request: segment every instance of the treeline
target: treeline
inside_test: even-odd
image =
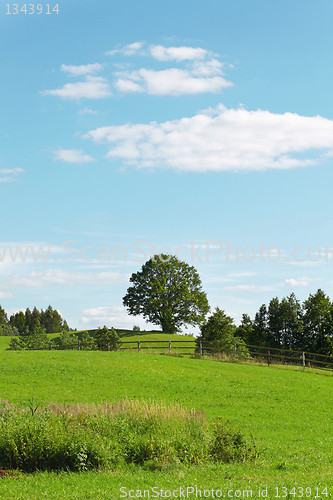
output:
[[[240,326],[236,328],[235,335],[243,339],[246,344],[257,346],[305,351],[320,354],[333,355],[333,304],[329,297],[319,288],[316,293],[311,295],[301,304],[294,293],[280,300],[276,297],[271,300],[268,305],[263,304],[255,315],[254,321],[247,314],[243,314]]]
[[[0,335],[8,335],[12,336],[23,335],[29,335],[41,328],[47,333],[67,332],[71,330],[68,325],[66,320],[63,319],[57,310],[55,310],[50,306],[45,310],[39,311],[35,306],[32,311],[28,307],[25,312],[21,311],[11,315],[9,319],[5,310],[0,305]]]

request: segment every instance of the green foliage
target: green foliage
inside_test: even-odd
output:
[[[205,324],[201,328],[201,333],[196,342],[198,348],[200,341],[203,342],[202,352],[211,352],[211,346],[206,342],[211,342],[218,343],[219,348],[224,348],[231,349],[231,344],[235,341],[234,336],[237,327],[233,323],[233,319],[225,314],[225,312],[217,307],[214,313],[210,316]]]
[[[308,298],[303,305],[304,312],[303,317],[303,330],[304,332],[302,346],[306,351],[331,355],[333,350],[333,306],[328,296],[320,289],[314,295],[310,294]]]
[[[125,401],[120,404],[86,408],[78,406],[62,408],[55,404],[43,409],[35,404],[19,408],[4,402],[0,407],[0,469],[18,469],[28,472],[39,470],[65,470],[80,471],[126,463],[143,466],[150,469],[158,469],[173,463],[200,464],[212,459],[218,461],[243,461],[251,456],[245,438],[237,431],[230,431],[230,425],[215,424],[213,434],[202,413],[193,410],[189,412],[179,405],[167,405],[163,403],[146,403],[142,401]]]
[[[66,349],[73,350],[78,348],[78,337],[74,334],[67,331],[63,331],[60,335],[56,342],[60,349]]]
[[[94,349],[94,337],[91,336],[88,331],[84,331],[81,335],[81,350],[90,350]]]
[[[113,327],[109,330],[105,325],[103,328],[98,328],[95,333],[94,340],[97,348],[101,350],[109,349],[108,348],[109,345],[112,351],[113,350],[120,348],[121,344],[119,336]]]
[[[39,349],[44,349],[49,347],[50,342],[45,332],[45,328],[40,325],[35,326],[34,331],[22,334],[18,337],[13,337],[9,344],[9,350],[16,350]]]
[[[18,336],[19,334],[19,333],[16,327],[13,327],[9,324],[3,323],[5,324],[1,324],[0,329],[0,336]]]
[[[251,448],[248,442],[240,432],[238,427],[233,426],[229,421],[223,423],[219,417],[218,422],[214,425],[214,438],[210,450],[211,455],[216,461],[229,462],[238,461],[243,462],[246,460],[257,458],[257,453],[255,445]]]
[[[280,301],[277,297],[271,299],[268,309],[264,303],[258,311],[252,324],[252,330],[248,330],[247,339],[247,343],[253,345],[287,349],[299,350],[316,353],[330,355],[333,353],[333,305],[330,299],[320,288],[315,294],[310,294],[307,300],[305,300],[302,306],[293,293],[284,298]],[[242,324],[239,331],[243,337]]]
[[[153,257],[143,265],[141,271],[132,274],[130,281],[133,285],[129,288],[123,299],[123,303],[130,315],[142,315],[150,322],[161,326],[163,332],[175,333],[180,331],[181,326],[188,324],[195,325],[202,324],[209,309],[208,301],[206,295],[202,290],[200,277],[195,268],[179,260],[174,256],[162,254]]]
[[[135,332],[139,332],[140,330],[140,326],[136,325],[133,326],[133,331]]]
[[[2,325],[7,323],[8,321],[7,313],[6,312],[1,306],[0,304],[0,326],[2,326]]]
[[[236,332],[236,336],[243,340],[246,344],[251,344],[250,340],[251,340],[253,332],[253,323],[249,315],[248,314],[244,314],[243,313],[241,322],[239,326],[237,327]]]
[[[267,346],[268,333],[267,312],[267,308],[265,304],[263,304],[255,315],[255,320],[254,318],[252,332],[249,338],[250,345],[259,346]]]
[[[276,297],[270,301],[267,313],[267,346],[279,348],[280,347],[287,349],[289,348],[294,349],[298,349],[298,339],[301,338],[303,329],[302,318],[302,311],[301,306],[293,292],[291,295],[281,300],[281,301]]]
[[[66,321],[62,319],[60,314],[50,306],[44,311],[38,311],[35,306],[32,312],[28,307],[24,313],[20,311],[10,317],[10,326],[17,328],[20,335],[25,334],[30,334],[40,325],[45,328],[46,333],[57,333],[63,331],[68,331],[70,330]],[[0,325],[1,323],[1,318],[4,318],[6,323],[7,316],[1,312],[1,305],[0,308]]]
[[[0,423],[0,468],[5,469],[19,469],[26,472],[41,470],[56,470],[63,469],[77,471],[82,471],[91,468],[98,468],[104,460],[98,449],[98,441],[93,433],[86,428],[84,435],[79,420],[72,420],[65,415],[55,416],[46,410],[42,413],[30,413],[28,408],[21,409],[11,407],[2,409]]]

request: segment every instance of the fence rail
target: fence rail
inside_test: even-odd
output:
[[[275,348],[234,343],[226,344],[228,343],[202,341],[194,339],[192,340],[151,340],[129,341],[121,341],[120,350],[134,350],[139,353],[143,350],[157,350],[171,354],[192,355],[226,355],[241,360],[251,360],[265,362],[269,365],[275,363],[295,365],[301,365],[304,372],[306,367],[318,368],[326,370],[333,370],[333,357],[321,354],[293,350],[289,349]],[[91,350],[114,350],[110,344],[85,343],[78,340],[78,343],[61,346],[50,344],[49,349],[61,350],[66,349],[72,349],[83,350],[87,348]],[[189,350],[192,352],[183,352],[183,350]],[[187,345],[176,345],[181,343]],[[43,350],[44,348],[34,350]]]

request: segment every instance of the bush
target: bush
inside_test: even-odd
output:
[[[210,450],[212,458],[217,461],[228,462],[239,461],[243,462],[246,460],[256,458],[257,454],[255,447],[251,448],[245,438],[240,432],[238,428],[233,426],[229,421],[223,424],[219,418],[217,423],[213,425],[214,438]]]
[[[82,433],[80,427],[77,422],[69,422],[68,417],[52,416],[48,411],[32,415],[27,409],[20,412],[16,411],[2,418],[0,424],[0,466],[4,469],[19,469],[26,472],[41,470],[56,470],[63,469],[75,471],[97,468],[103,463],[103,458],[99,452],[95,436],[88,432]]]
[[[39,324],[35,326],[35,327],[31,333],[29,332],[22,334],[18,337],[13,337],[10,342],[8,350],[17,350],[40,349],[44,349],[49,347],[50,342],[45,332],[45,328]]]
[[[105,325],[102,329],[98,328],[95,333],[94,341],[98,349],[103,350],[108,349],[108,344],[110,347],[113,351],[121,346],[120,338],[114,328],[108,329]]]
[[[139,332],[140,330],[140,326],[136,325],[133,326],[133,331],[135,332]]]
[[[56,342],[60,349],[64,349],[73,350],[78,348],[78,337],[74,334],[67,331],[63,331],[60,335]]]
[[[82,471],[128,464],[138,465],[151,469],[160,469],[175,463],[199,464],[209,460],[229,462],[247,460],[255,457],[243,435],[228,422],[224,425],[219,421],[213,426],[213,433],[202,412],[189,411],[177,404],[150,403],[135,401],[126,401],[113,405],[108,404],[86,407],[75,405],[65,407],[54,404],[44,409],[31,400],[28,407],[15,407],[5,402],[0,402],[0,469],[18,469],[28,472],[40,470],[61,470]]]
[[[88,331],[84,331],[81,336],[81,350],[90,350],[94,349],[94,338],[90,335]]]
[[[18,336],[19,334],[19,333],[16,327],[12,327],[11,325],[7,323],[8,324],[2,324],[0,327],[0,336]]]

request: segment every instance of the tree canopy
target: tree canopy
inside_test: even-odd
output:
[[[217,307],[215,311],[208,319],[206,323],[202,325],[201,330],[201,334],[199,339],[206,341],[213,341],[225,344],[228,344],[233,342],[236,329],[233,318],[227,315],[226,315],[225,311]]]
[[[8,323],[11,327],[15,327],[20,334],[27,334],[32,332],[39,326],[44,327],[46,333],[57,333],[63,331],[68,331],[70,330],[66,321],[61,316],[58,311],[49,306],[46,310],[39,311],[35,306],[32,311],[28,307],[25,312],[19,311],[11,316]],[[2,321],[6,323],[7,321],[7,315],[3,314],[3,310],[0,305],[0,323],[1,325],[1,318],[5,318]]]
[[[257,346],[298,350],[329,355],[333,354],[333,305],[330,298],[319,288],[316,293],[311,295],[301,304],[294,293],[281,299],[275,297],[270,300],[268,307],[264,304],[258,310],[253,321],[247,315],[243,315],[242,321],[237,330],[237,335],[244,339],[247,344]]]
[[[204,321],[209,309],[206,293],[202,291],[201,281],[198,273],[195,268],[173,256],[162,254],[150,258],[142,267],[141,271],[132,274],[130,281],[133,285],[129,287],[126,294],[123,298],[123,303],[131,315],[142,315],[148,321],[161,327],[163,332],[177,333],[183,325],[201,325]]]

